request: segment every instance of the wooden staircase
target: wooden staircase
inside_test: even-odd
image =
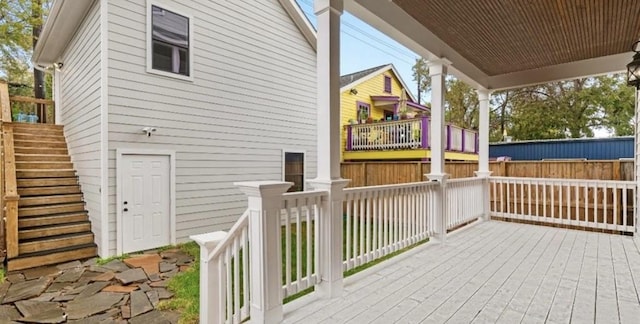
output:
[[[92,257],[96,255],[97,250],[78,180],[69,156],[62,126],[47,124],[5,123],[3,127],[12,127],[15,158],[15,168],[17,191],[19,196],[18,205],[17,235],[18,237],[17,256],[8,255],[8,271],[16,270]],[[8,239],[7,246],[11,244]]]

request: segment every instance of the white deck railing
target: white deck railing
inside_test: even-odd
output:
[[[636,183],[629,181],[586,180],[497,177],[496,177],[490,177],[491,215],[511,219],[576,226],[590,228],[630,232],[634,231],[633,219],[635,207]]]
[[[206,291],[201,291],[200,298],[201,320],[205,322],[226,323],[240,323],[248,318],[250,313],[249,300],[250,295],[249,288],[249,253],[247,248],[249,244],[248,225],[249,209],[243,213],[228,233],[218,232],[191,237],[201,245],[201,258],[200,287],[206,287]],[[204,242],[211,244],[208,250]]]
[[[283,195],[282,224],[283,241],[284,254],[282,252],[284,269],[283,292],[284,297],[295,294],[318,283],[319,255],[318,243],[320,235],[316,220],[322,216],[322,202],[329,194],[325,191],[311,191],[307,192],[288,193]]]
[[[484,193],[484,187],[487,180],[480,178],[464,178],[460,179],[447,180],[446,191],[446,201],[445,206],[447,209],[446,213],[447,217],[446,222],[446,227],[448,230],[469,222],[474,220],[482,216],[484,212],[484,205],[483,201]]]
[[[344,237],[345,243],[344,270],[349,270],[382,257],[393,252],[425,239],[432,234],[435,228],[432,210],[434,194],[439,188],[439,183],[423,182],[406,184],[364,187],[345,189],[344,217]]]

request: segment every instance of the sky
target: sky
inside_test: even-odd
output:
[[[398,71],[414,96],[417,92],[417,85],[412,76],[412,67],[416,60],[419,56],[392,39],[345,11],[341,19],[341,73],[342,75],[351,73],[377,66],[392,63]],[[316,26],[316,19],[313,10],[313,0],[296,0],[313,25]]]

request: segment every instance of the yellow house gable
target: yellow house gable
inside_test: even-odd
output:
[[[341,94],[341,128],[344,129],[344,126],[358,120],[358,106],[363,104],[369,106],[371,119],[378,120],[385,118],[385,111],[387,115],[395,113],[395,106],[391,103],[385,105],[378,101],[375,104],[371,97],[382,96],[393,96],[400,97],[405,90],[402,83],[389,64],[387,69],[371,77],[362,77],[363,81],[343,90]],[[385,91],[385,77],[391,78],[391,92]],[[343,153],[346,145],[346,136],[343,130],[341,137],[341,147]]]

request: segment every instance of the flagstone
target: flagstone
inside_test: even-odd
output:
[[[110,284],[109,282],[96,282],[89,284],[78,296],[78,298],[85,298],[94,295],[99,292]]]
[[[11,321],[15,321],[21,317],[21,315],[15,307],[10,305],[1,305],[0,308],[0,323],[6,323]]]
[[[11,283],[16,283],[25,281],[25,278],[23,274],[21,273],[11,273],[13,274],[9,274],[4,278]]]
[[[59,283],[70,282],[75,282],[81,277],[85,270],[85,268],[81,267],[74,267],[76,268],[71,268],[64,271],[61,275],[56,278],[54,282]]]
[[[26,280],[30,280],[37,279],[44,276],[56,276],[60,274],[61,270],[54,266],[51,266],[47,267],[40,267],[32,269],[25,270],[22,274],[23,274]]]
[[[126,271],[130,269],[125,263],[119,260],[113,260],[108,263],[103,265],[102,267],[111,270],[115,272],[122,272]]]
[[[104,292],[110,292],[125,293],[129,293],[133,291],[138,290],[138,286],[129,286],[115,285],[111,285],[101,290]]]
[[[119,302],[123,298],[124,294],[101,292],[87,298],[76,299],[68,303],[66,308],[68,319],[80,319],[88,317],[92,315],[101,313],[109,309]]]
[[[135,291],[130,293],[131,305],[131,316],[132,318],[144,313],[148,312],[154,309],[146,294],[141,291]]]
[[[140,268],[135,268],[137,269],[130,269],[120,273],[116,274],[115,278],[121,282],[121,283],[126,285],[132,283],[139,282],[143,282],[148,280],[148,278],[144,270]]]
[[[82,267],[82,265],[80,261],[76,260],[77,261],[73,261],[57,265],[56,267],[61,270],[65,270]]]
[[[159,273],[159,262],[163,261],[159,255],[155,254],[146,254],[134,257],[123,260],[125,264],[132,268],[142,268],[148,276],[149,275]]]
[[[115,278],[115,273],[111,271],[107,271],[109,272],[102,273],[99,275],[91,278],[92,281],[110,281]]]
[[[39,296],[47,287],[50,281],[49,277],[45,277],[35,280],[21,282],[12,284],[9,288],[2,302],[4,304],[16,301],[21,300],[27,299]]]
[[[155,310],[136,317],[132,317],[129,321],[130,324],[171,324],[171,322],[166,318],[164,316],[161,312]]]

